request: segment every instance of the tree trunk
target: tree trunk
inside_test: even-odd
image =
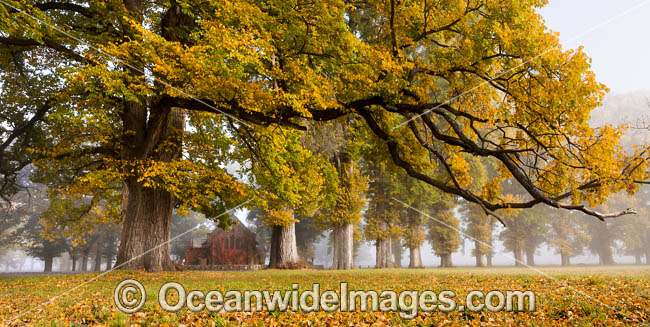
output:
[[[515,261],[515,266],[523,266],[524,264],[524,257],[523,250],[518,241],[515,245],[515,248],[513,249],[513,253]]]
[[[486,262],[487,267],[492,267],[493,263],[492,264],[493,256],[493,252],[490,251],[487,255],[486,253]]]
[[[532,247],[528,246],[530,247],[526,247],[526,264],[529,266],[534,266],[535,264],[534,258],[535,252],[536,249]]]
[[[612,265],[616,264],[613,258],[613,254],[611,249],[612,248],[606,245],[604,245],[600,247],[599,255],[599,259],[602,265]]]
[[[101,235],[96,242],[95,260],[94,269],[95,272],[101,271],[102,253],[102,244],[103,244]]]
[[[484,267],[485,265],[482,254],[477,254],[479,255],[475,255],[476,268],[477,267]]]
[[[84,253],[82,255],[81,271],[84,272],[86,272],[88,267],[88,255],[87,251],[84,251]]]
[[[421,256],[421,252],[420,247],[411,247],[409,250],[410,254],[409,259],[409,268],[422,268],[423,266]]]
[[[483,259],[483,255],[484,254],[480,253],[481,243],[480,245],[479,241],[475,241],[475,253],[476,267],[484,267],[485,265]]]
[[[181,133],[185,126],[184,111],[170,107],[167,103],[156,103],[146,108],[147,101],[141,97],[140,101],[125,101],[122,116],[122,145],[120,157],[126,164],[122,171],[126,175],[122,187],[122,210],[121,214],[122,228],[118,253],[115,266],[124,269],[137,270],[144,269],[151,272],[176,269],[170,257],[169,243],[172,211],[174,207],[174,195],[161,188],[144,187],[140,168],[129,163],[145,161],[162,162],[170,162],[181,156]],[[165,39],[175,41],[184,41],[175,32],[185,24],[192,23],[191,17],[184,15],[176,3],[172,1],[172,7],[165,13],[162,24],[162,34]],[[125,0],[124,4],[132,19],[142,22],[145,5],[142,0]],[[142,72],[135,69],[128,70],[135,77],[143,77]],[[130,36],[136,31],[127,30],[126,34]]]
[[[344,223],[344,224],[335,226],[333,232],[334,240],[333,247],[334,253],[332,269],[339,270],[346,270],[354,268],[354,257],[353,253],[354,247],[353,240],[354,226],[349,223]]]
[[[394,263],[396,267],[401,267],[401,263],[403,255],[403,248],[399,239],[395,239],[397,240],[394,240],[391,246],[391,247],[393,254]]]
[[[642,264],[641,259],[641,255],[640,253],[636,253],[635,256],[635,263],[636,265],[640,265]]]
[[[114,237],[109,237],[105,245],[104,257],[106,258],[106,270],[111,270],[112,266],[112,263],[115,258],[115,256]]]
[[[127,202],[123,204],[123,223],[120,246],[115,266],[121,269],[135,270],[144,269],[151,272],[166,270],[174,270],[174,266],[171,260],[169,246],[171,219],[174,202],[171,194],[162,189],[143,188],[135,179],[124,183],[123,192]]]
[[[376,268],[392,268],[392,246],[391,237],[386,239],[378,239],[376,242]]]
[[[289,268],[299,260],[295,232],[295,223],[292,223],[286,226],[273,226],[272,230],[271,249],[269,267],[272,268]]]
[[[76,271],[77,267],[77,258],[78,257],[75,256],[71,257],[72,263],[72,271]]]
[[[561,257],[561,262],[562,266],[569,266],[570,264],[570,259],[569,255],[568,255],[564,253],[560,253]]]
[[[176,270],[170,256],[169,244],[172,212],[174,207],[174,196],[162,188],[144,187],[143,182],[139,180],[141,172],[135,167],[125,167],[125,171],[128,175],[123,182],[122,207],[122,228],[120,245],[115,266],[121,269],[135,270],[144,269],[150,272],[155,272],[165,270]],[[182,130],[184,123],[184,116],[181,110],[165,108],[152,109],[153,113],[148,126],[146,122],[147,110],[134,103],[127,103],[126,112],[123,117],[124,129],[128,131],[136,131],[136,133],[125,133],[126,144],[132,146],[123,146],[122,158],[128,161],[143,157],[162,162],[169,162],[179,157],[180,153],[180,136],[171,133]]]
[[[46,256],[44,259],[44,272],[52,272],[53,261],[53,257],[51,256]]]
[[[650,249],[646,249],[645,256],[645,263],[646,265],[650,265]]]
[[[453,267],[452,256],[452,254],[451,253],[448,253],[440,255],[441,261],[440,267],[443,268],[448,268]]]

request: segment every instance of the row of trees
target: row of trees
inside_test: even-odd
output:
[[[46,216],[53,214],[54,206],[44,194],[43,190],[33,189],[30,193],[24,192],[15,197],[11,203],[4,203],[0,209],[3,219],[3,231],[0,235],[0,242],[4,245],[0,251],[0,256],[22,254],[44,261],[44,272],[52,271],[54,258],[66,253],[70,260],[70,271],[86,271],[90,269],[96,271],[110,268],[116,256],[119,239],[119,229],[113,224],[96,224],[86,231],[52,230],[48,224]],[[66,211],[69,220],[76,212],[67,208],[59,208]]]
[[[496,237],[501,240],[505,251],[512,252],[518,266],[522,264],[534,265],[535,252],[544,244],[554,249],[561,257],[562,266],[570,264],[570,258],[584,253],[585,248],[599,257],[601,264],[614,264],[613,250],[617,249],[619,254],[634,256],[639,264],[644,255],[647,261],[650,256],[650,225],[645,209],[637,215],[603,223],[581,214],[572,214],[549,207],[541,207],[513,212],[504,219],[506,225],[495,234],[498,221],[483,214],[477,205],[435,191],[424,184],[408,178],[396,168],[389,175],[390,161],[381,166],[358,157],[354,166],[349,160],[351,178],[340,178],[348,182],[346,192],[339,195],[335,206],[317,210],[314,216],[296,217],[294,233],[297,258],[313,261],[316,243],[326,229],[330,231],[329,247],[333,255],[332,269],[353,269],[357,249],[362,242],[370,240],[376,247],[376,267],[392,267],[401,264],[404,248],[409,250],[409,268],[423,267],[420,250],[424,242],[429,242],[443,267],[453,266],[451,255],[459,250],[464,237],[474,245],[472,252],[478,266],[490,266]],[[90,268],[99,272],[104,261],[106,270],[112,266],[117,250],[119,233],[117,225],[104,223],[100,219],[90,223],[89,213],[79,213],[80,206],[72,206],[47,197],[41,186],[32,184],[32,193],[24,192],[15,197],[11,207],[6,202],[2,209],[3,216],[2,255],[6,255],[7,268],[12,256],[12,250],[21,250],[26,254],[44,261],[45,271],[51,271],[53,259],[64,253],[70,258],[70,270],[87,271],[90,262]],[[193,213],[187,216],[175,214],[172,219],[170,252],[174,260],[181,262],[191,239],[208,232],[212,225],[207,224],[203,215]],[[273,236],[273,226],[269,224],[264,210],[254,207],[246,217],[256,233],[263,252],[269,253]],[[644,188],[633,197],[618,193],[605,204],[617,210],[631,206],[644,208],[650,193]],[[338,211],[341,218],[354,213],[353,220],[349,220],[350,236],[337,234],[337,229],[327,224]],[[85,230],[61,230],[62,224],[52,225],[62,220],[55,215],[63,215],[68,219],[83,219]],[[348,257],[342,261],[339,243],[351,241]],[[356,171],[373,174],[371,179]],[[348,267],[336,266],[344,262]],[[80,226],[70,223],[68,227]]]
[[[556,35],[546,29],[537,9],[545,2],[536,0],[482,1],[478,0],[410,1],[228,1],[178,0],[155,2],[141,0],[24,2],[7,0],[0,7],[1,106],[0,193],[7,201],[24,187],[17,176],[32,163],[36,168],[31,180],[46,185],[50,206],[42,218],[46,234],[61,230],[68,237],[81,238],[91,227],[111,223],[122,225],[116,264],[126,269],[175,270],[169,247],[160,245],[170,241],[173,210],[181,214],[198,211],[225,228],[233,223],[225,210],[243,204],[263,210],[261,218],[271,229],[270,263],[277,268],[298,261],[296,223],[300,217],[313,217],[321,229],[332,229],[335,268],[352,268],[355,227],[363,215],[370,218],[360,233],[377,244],[378,267],[388,266],[400,219],[411,218],[406,242],[415,259],[424,236],[418,215],[410,213],[396,199],[416,208],[434,207],[450,220],[460,198],[477,206],[464,208],[477,217],[471,228],[476,234],[485,235],[494,219],[505,221],[506,212],[542,205],[584,213],[603,220],[629,214],[631,210],[600,212],[593,208],[620,191],[636,192],[649,174],[647,145],[625,153],[618,145],[623,128],[605,126],[594,130],[587,122],[591,111],[599,105],[606,91],[589,69],[589,58],[580,50],[562,50]],[[435,246],[445,253],[455,240],[440,239]],[[489,253],[479,244],[476,253]],[[512,183],[518,192],[506,189]]]

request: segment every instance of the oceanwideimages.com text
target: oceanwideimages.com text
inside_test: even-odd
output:
[[[223,311],[230,312],[276,311],[329,312],[399,312],[400,318],[413,319],[421,312],[433,312],[437,310],[442,312],[463,311],[467,310],[473,312],[484,311],[531,312],[536,310],[536,302],[535,293],[531,291],[512,290],[502,291],[496,290],[485,292],[476,290],[468,292],[460,302],[454,291],[445,290],[437,292],[430,290],[406,290],[398,292],[391,290],[376,291],[372,290],[351,290],[347,282],[340,283],[338,290],[322,290],[320,283],[314,283],[310,289],[301,290],[298,284],[293,283],[290,290],[231,290],[224,292],[216,290],[205,292],[198,290],[186,290],[184,286],[176,282],[167,282],[158,290],[158,304],[164,311],[177,312],[184,308],[194,312],[204,311],[219,312]],[[128,279],[118,284],[114,293],[114,300],[117,308],[126,313],[132,313],[142,309],[146,300],[146,291],[138,280]]]

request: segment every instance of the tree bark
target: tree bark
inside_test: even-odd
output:
[[[476,268],[477,267],[484,267],[485,265],[482,254],[478,254],[480,255],[475,255]]]
[[[442,268],[448,268],[453,267],[452,256],[450,253],[446,253],[441,255],[440,256],[441,261],[440,266]]]
[[[521,248],[517,246],[513,251],[515,262],[515,266],[523,266],[524,264],[524,257],[523,252]]]
[[[81,271],[84,272],[86,272],[88,267],[88,255],[87,251],[84,251],[84,253],[82,255]]]
[[[53,256],[46,256],[44,259],[44,272],[52,272],[53,260]]]
[[[420,247],[411,247],[409,250],[409,255],[410,253],[409,260],[409,268],[422,268],[423,266],[421,256],[421,251]]]
[[[403,255],[403,248],[399,239],[397,239],[392,242],[391,248],[393,253],[394,265],[397,267],[401,267],[401,263]]]
[[[646,265],[650,265],[650,249],[646,249],[645,256],[645,263]]]
[[[101,271],[102,253],[102,248],[103,240],[101,236],[100,236],[96,242],[96,246],[95,257],[94,271]]]
[[[641,255],[640,253],[636,253],[635,256],[635,264],[638,265],[642,264],[641,259]]]
[[[104,256],[106,259],[106,270],[110,270],[112,267],[112,263],[115,258],[115,249],[114,245],[115,239],[114,237],[109,237],[106,242],[104,252]]]
[[[391,268],[393,263],[392,262],[392,242],[390,237],[386,239],[378,239],[376,242],[376,268]]]
[[[120,245],[115,266],[121,269],[134,270],[144,269],[149,272],[153,272],[176,269],[170,257],[169,243],[171,227],[171,219],[175,201],[174,196],[163,188],[145,187],[140,179],[140,173],[136,167],[124,167],[128,175],[123,182],[122,207],[122,228],[120,240]],[[125,143],[132,146],[123,146],[122,157],[128,161],[144,157],[154,161],[169,162],[179,157],[180,153],[180,136],[174,133],[182,130],[184,126],[184,116],[181,110],[166,108],[160,108],[156,110],[147,127],[146,119],[147,110],[134,103],[127,103],[127,110],[123,118],[126,131],[136,131],[135,135],[131,133],[125,133],[124,138],[130,140]],[[160,147],[159,151],[153,150]]]
[[[602,265],[612,265],[616,264],[613,258],[613,254],[611,249],[612,248],[606,245],[604,245],[600,247],[599,252],[599,260]]]
[[[480,246],[482,245],[478,242],[480,241],[475,241],[475,253],[476,267],[484,267],[485,265],[483,259],[483,254],[479,252]]]
[[[299,260],[295,232],[295,223],[292,223],[286,226],[273,226],[272,231],[270,260],[269,265],[270,268],[289,268]]]
[[[126,199],[125,210],[123,210],[123,223],[120,247],[118,252],[116,266],[122,269],[135,270],[144,269],[151,272],[175,269],[170,257],[169,244],[172,212],[174,203],[173,196],[164,190],[147,188],[142,187],[136,179],[125,183],[123,190]]]
[[[487,254],[486,255],[486,261],[487,267],[492,267],[493,263],[492,264],[493,256],[493,252],[491,251]]]
[[[354,226],[349,223],[343,223],[345,224],[335,226],[333,231],[334,235],[334,242],[333,244],[334,252],[332,269],[339,270],[346,270],[354,268],[354,247],[353,240]]]
[[[570,264],[570,259],[569,255],[568,255],[564,253],[560,253],[561,257],[561,262],[562,266],[569,266]]]
[[[525,250],[526,258],[526,264],[529,266],[534,266],[535,264],[534,258],[535,252],[536,249],[532,247],[526,247],[526,252]]]
[[[78,257],[75,256],[71,257],[72,263],[72,271],[76,271],[77,267],[77,258]]]

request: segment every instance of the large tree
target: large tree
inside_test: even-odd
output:
[[[589,69],[589,58],[580,50],[562,50],[556,35],[547,30],[538,12],[544,0],[469,1],[465,0],[421,1],[372,0],[364,1],[221,1],[175,0],[168,2],[148,2],[143,0],[22,3],[11,0],[1,6],[2,51],[42,51],[45,60],[36,61],[34,70],[55,72],[64,91],[51,94],[49,119],[54,127],[54,147],[46,150],[52,160],[66,152],[87,158],[75,162],[95,164],[76,169],[71,182],[116,187],[122,195],[122,233],[118,260],[125,268],[172,269],[168,246],[159,246],[168,240],[172,208],[182,204],[211,216],[242,200],[242,189],[223,170],[212,139],[222,140],[217,131],[230,119],[239,127],[246,124],[279,125],[302,129],[312,120],[329,120],[350,115],[359,115],[388,151],[392,161],[413,177],[477,204],[487,215],[504,208],[527,208],[543,203],[553,207],[575,210],[603,219],[632,212],[601,213],[591,209],[612,193],[623,190],[636,191],[636,183],[646,181],[648,152],[641,148],[629,156],[618,148],[619,129],[608,126],[593,130],[587,123],[590,111],[599,104],[606,89]],[[460,152],[493,160],[499,172],[479,193],[468,188],[467,162]],[[499,183],[509,177],[522,186],[529,197],[515,200],[499,193]],[[440,166],[447,176],[433,173],[432,166]]]

